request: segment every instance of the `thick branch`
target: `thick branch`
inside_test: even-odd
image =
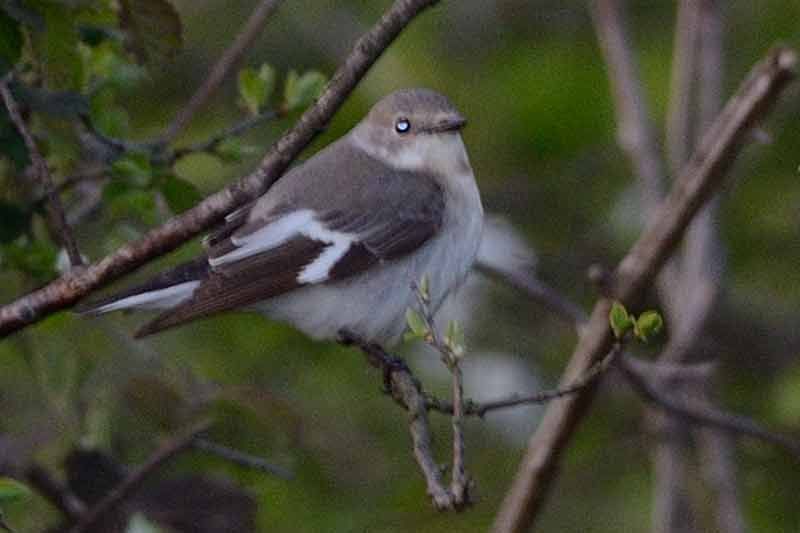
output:
[[[47,210],[51,228],[56,234],[56,238],[60,240],[59,244],[65,247],[72,267],[82,265],[83,261],[74,237],[68,223],[47,163],[38,148],[20,113],[19,109],[9,87],[12,73],[8,73],[0,82],[0,92],[11,120],[24,140],[34,170],[34,174],[43,193],[47,198]]]
[[[751,74],[728,104],[703,141],[686,169],[638,240],[617,268],[611,294],[629,306],[638,300],[676,246],[692,218],[717,187],[738,153],[752,125],[766,114],[781,90],[793,76],[797,60],[795,52],[784,47],[770,51],[767,57],[753,68]],[[494,524],[494,532],[526,532],[533,522],[556,475],[562,454],[593,398],[594,385],[579,393],[549,405],[541,424],[531,439],[513,484],[506,497]],[[562,379],[562,383],[568,383],[588,370],[610,347],[612,341],[608,323],[610,300],[602,299],[596,304]]]
[[[131,494],[137,490],[148,477],[156,472],[166,463],[183,451],[191,447],[197,436],[207,431],[210,426],[209,421],[203,421],[192,426],[182,434],[178,435],[166,442],[142,465],[132,472],[116,487],[94,506],[85,513],[77,524],[70,529],[70,533],[79,533],[90,530],[107,515],[127,499]]]
[[[200,204],[151,231],[142,239],[126,245],[80,272],[72,272],[0,309],[0,337],[8,335],[40,320],[57,311],[71,306],[86,295],[155,258],[167,253],[210,227],[236,208],[264,193],[301,151],[326,125],[376,60],[410,22],[424,10],[440,0],[396,0],[392,6],[370,30],[358,40],[352,51],[327,85],[315,105],[306,111],[298,121],[268,152],[254,172],[204,200]]]
[[[167,129],[160,140],[164,144],[170,143],[189,123],[198,110],[206,103],[209,98],[218,88],[229,74],[239,63],[246,50],[250,47],[261,32],[266,22],[279,6],[282,0],[262,0],[252,13],[242,29],[235,39],[215,64],[203,83],[195,92],[186,106],[181,109]]]

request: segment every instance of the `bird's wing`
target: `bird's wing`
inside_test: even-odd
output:
[[[235,228],[222,229],[209,244],[208,255],[211,268],[208,276],[195,290],[191,298],[161,315],[138,332],[138,336],[147,335],[194,319],[237,308],[245,307],[304,286],[343,279],[362,272],[381,262],[401,257],[414,251],[436,234],[442,223],[445,199],[442,189],[432,177],[416,173],[400,172],[374,162],[339,168],[322,157],[322,161],[309,160],[299,171],[292,172],[282,180],[299,179],[306,183],[284,182],[283,189],[293,192],[276,191],[277,202],[268,202],[269,207],[263,208],[258,204],[252,208],[245,223],[234,219],[227,223]],[[357,187],[342,189],[339,172],[346,170]]]

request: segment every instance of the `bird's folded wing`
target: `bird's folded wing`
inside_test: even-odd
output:
[[[239,220],[228,221],[231,228],[221,230],[210,243],[208,254],[211,271],[187,301],[161,315],[138,332],[137,336],[147,335],[191,320],[224,311],[248,306],[303,286],[344,279],[364,271],[383,261],[399,258],[419,248],[440,229],[444,211],[444,194],[435,180],[413,174],[393,173],[389,176],[379,176],[380,186],[357,191],[358,199],[341,199],[342,191],[332,191],[327,203],[319,196],[290,199],[263,214],[251,213],[246,224]]]

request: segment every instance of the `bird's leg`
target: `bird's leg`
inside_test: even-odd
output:
[[[376,343],[370,343],[351,332],[347,330],[340,330],[338,337],[338,342],[343,345],[348,346],[355,346],[359,348],[366,354],[371,365],[383,371],[383,378],[384,392],[388,394],[392,393],[392,375],[397,372],[402,372],[411,373],[404,359],[391,355],[380,345]]]

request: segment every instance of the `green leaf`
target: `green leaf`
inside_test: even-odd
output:
[[[417,338],[425,337],[429,333],[427,325],[421,314],[413,308],[408,308],[406,311],[406,322],[411,334]]]
[[[634,329],[636,335],[642,342],[646,342],[660,332],[663,327],[663,317],[656,311],[650,310],[642,313],[635,322]]]
[[[107,88],[96,93],[91,99],[90,103],[91,107],[90,118],[95,128],[102,133],[108,136],[119,138],[127,138],[130,131],[130,120],[127,111],[116,104],[115,96],[113,91]]]
[[[121,29],[126,32],[129,38],[128,43],[131,51],[136,58],[138,62],[153,65],[160,65],[173,58],[180,50],[182,46],[182,24],[178,13],[168,0],[120,0],[120,10],[119,21]]]
[[[19,23],[4,12],[0,10],[0,75],[3,75],[15,65],[19,59],[21,54],[23,40],[22,33],[19,27]]]
[[[430,284],[428,275],[423,275],[418,286],[418,290],[419,294],[422,299],[426,303],[430,301]]]
[[[275,85],[275,71],[269,64],[264,64],[257,70],[250,68],[245,68],[239,71],[238,82],[239,93],[243,104],[249,113],[256,115],[268,100],[274,91]]]
[[[144,514],[137,512],[132,515],[126,527],[125,533],[161,533],[163,530],[154,523],[149,520]]]
[[[627,331],[633,327],[634,323],[623,304],[617,301],[614,301],[609,314],[609,323],[613,331],[615,338],[621,339]]]
[[[30,227],[31,218],[30,213],[26,211],[17,205],[0,199],[0,243],[7,243],[13,241],[26,231]]]
[[[76,11],[68,6],[53,2],[40,0],[34,3],[44,16],[46,30],[41,32],[34,32],[30,33],[32,47],[35,57],[41,68],[46,82],[46,88],[52,89],[71,90],[79,90],[83,77],[83,64],[78,50],[79,36],[76,26]]]
[[[175,176],[169,176],[162,181],[159,189],[169,207],[174,214],[178,214],[191,208],[202,200],[202,195],[195,185],[185,180]]]
[[[116,177],[125,179],[130,184],[140,187],[147,187],[151,182],[153,174],[153,169],[147,154],[139,152],[131,152],[116,160],[111,166],[112,174]]]
[[[462,358],[466,350],[465,349],[465,337],[463,329],[458,320],[453,320],[448,323],[447,331],[445,337],[445,342],[453,354],[458,358]]]
[[[103,194],[107,209],[113,218],[120,219],[134,217],[139,219],[147,224],[152,225],[157,221],[157,216],[156,205],[153,192],[147,190],[132,188],[128,185],[122,182],[113,180],[104,187]]]
[[[43,240],[30,241],[25,237],[4,245],[0,249],[0,256],[4,265],[25,273],[37,281],[45,281],[53,278],[56,274],[56,266],[58,250],[51,242]]]
[[[28,497],[31,495],[31,491],[25,484],[13,479],[5,477],[0,477],[0,504],[5,504],[15,502]]]
[[[259,149],[254,146],[244,144],[241,140],[235,137],[229,137],[218,143],[214,149],[214,154],[218,156],[223,162],[230,163],[239,163],[245,156],[257,153]]]
[[[299,76],[293,69],[287,76],[285,84],[285,107],[289,111],[306,107],[312,103],[321,93],[327,81],[326,76],[318,71],[308,71]]]

